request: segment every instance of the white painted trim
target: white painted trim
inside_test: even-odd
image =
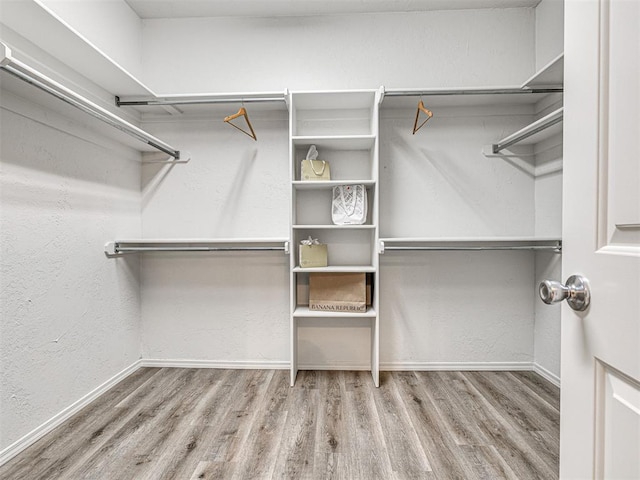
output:
[[[561,386],[561,381],[560,377],[543,367],[539,364],[534,362],[533,365],[533,371],[555,385],[560,388]]]
[[[323,364],[319,365],[309,364],[300,364],[299,362],[298,367],[299,371],[309,370],[328,371],[344,370],[351,371],[370,371],[371,369],[370,365],[360,365],[338,364]]]
[[[379,364],[381,371],[473,371],[536,371],[533,362],[388,362]],[[288,361],[275,360],[271,361],[239,361],[180,359],[141,359],[139,367],[174,368],[208,368],[231,369],[287,369],[291,366]],[[351,370],[366,371],[370,370],[370,365],[358,364],[298,364],[298,370]],[[545,374],[540,374],[546,378]]]
[[[139,359],[131,365],[115,375],[45,422],[0,452],[0,466],[4,464],[28,447],[77,413],[107,391],[136,371],[142,366]]]
[[[532,371],[534,367],[532,362],[388,362],[379,364],[381,371]]]
[[[140,367],[181,368],[207,368],[230,369],[288,369],[290,365],[289,361],[281,361],[277,360],[271,361],[264,360],[246,361],[210,360],[184,359],[141,359]]]

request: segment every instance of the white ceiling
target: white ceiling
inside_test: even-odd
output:
[[[436,10],[453,10],[466,9],[535,7],[541,0],[125,0],[141,19],[162,18],[208,17],[233,16],[292,16],[361,13],[396,12],[414,12]]]

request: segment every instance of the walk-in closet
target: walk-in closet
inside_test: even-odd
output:
[[[583,469],[574,459],[579,448],[559,456],[562,433],[581,422],[560,411],[561,372],[585,371],[579,355],[565,353],[569,329],[585,329],[578,337],[590,346],[589,301],[598,296],[598,280],[564,251],[584,251],[575,238],[598,238],[598,245],[614,245],[613,257],[635,256],[637,211],[611,203],[609,235],[578,234],[574,200],[568,204],[566,186],[597,184],[605,192],[634,187],[637,165],[581,182],[564,168],[566,156],[592,144],[580,142],[606,121],[615,126],[590,151],[599,156],[609,144],[637,150],[631,143],[614,143],[617,121],[638,118],[615,94],[577,94],[610,85],[635,50],[620,46],[637,37],[632,28],[606,27],[640,20],[640,7],[624,0],[355,1],[0,0],[0,478],[558,478]],[[636,370],[599,352],[602,425],[632,425],[624,438],[633,437]],[[633,459],[612,467],[603,439],[601,461],[593,463],[605,477],[640,468]],[[640,90],[637,69],[623,75],[619,92]],[[600,42],[587,49],[588,25],[600,25]],[[624,52],[607,60],[586,60],[593,51]],[[608,115],[584,113],[611,104]],[[572,402],[587,390],[568,390]],[[602,178],[629,179],[604,185]]]

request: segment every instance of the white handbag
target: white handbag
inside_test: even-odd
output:
[[[332,220],[335,225],[360,225],[366,223],[367,213],[367,206],[368,206],[366,189],[364,185],[359,184],[357,185],[341,185],[333,187],[332,206]]]

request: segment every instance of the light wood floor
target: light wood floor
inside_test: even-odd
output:
[[[559,390],[532,372],[382,372],[380,389],[374,387],[369,372],[300,372],[295,387],[289,387],[287,370],[146,369],[140,369],[48,435],[0,468],[1,479],[228,479],[268,479],[272,478],[369,480],[376,479],[553,479],[558,477],[559,425]]]

